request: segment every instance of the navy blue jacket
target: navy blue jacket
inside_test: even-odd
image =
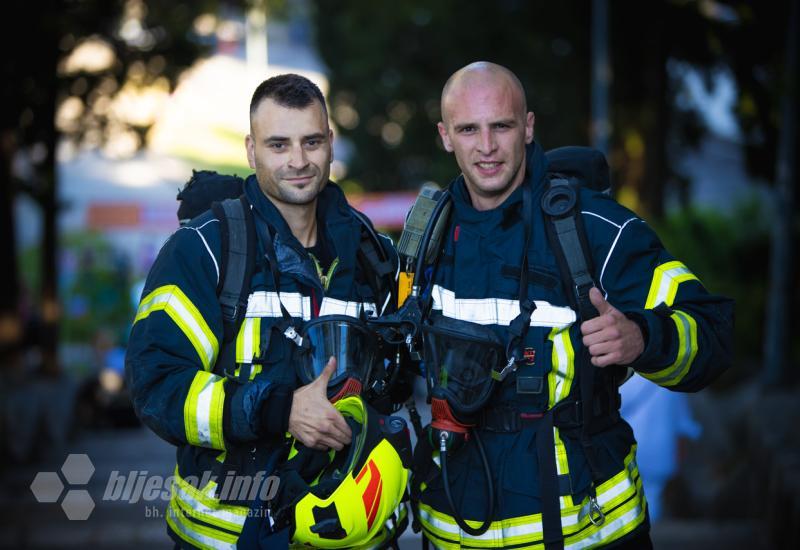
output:
[[[594,279],[610,303],[639,322],[645,338],[645,351],[631,366],[644,377],[674,391],[695,391],[704,387],[730,365],[732,302],[709,294],[695,275],[666,251],[656,235],[642,219],[601,193],[583,189],[580,194],[581,214],[594,266]],[[491,326],[505,342],[507,325],[519,314],[518,291],[525,237],[522,219],[522,186],[500,206],[487,212],[473,209],[462,175],[452,184],[453,212],[432,287],[433,309],[446,316]],[[553,252],[545,232],[545,219],[540,206],[547,162],[539,145],[528,145],[525,185],[533,191],[532,227],[528,252],[529,278],[528,297],[536,303],[525,342],[527,362],[501,384],[486,409],[501,408],[534,419],[564,400],[578,400],[582,346],[579,315],[571,308]],[[427,537],[442,547],[534,545],[542,543],[540,486],[534,420],[518,431],[504,433],[481,429],[498,496],[494,523],[484,535],[475,538],[459,530],[444,496],[437,466],[423,473],[420,514]],[[584,451],[575,435],[555,431],[555,452],[565,546],[594,547],[617,539],[646,524],[646,506],[635,458],[636,443],[629,425],[622,419],[593,437],[603,480],[594,488],[607,520],[600,525],[591,524],[588,513],[591,478]],[[483,469],[474,446],[469,444],[448,459],[450,483],[456,505],[466,520],[484,520],[486,498]],[[432,451],[432,462],[438,463],[438,451]]]
[[[220,488],[227,473],[251,476],[273,464],[282,453],[293,391],[300,385],[290,358],[293,344],[274,327],[281,319],[281,301],[300,329],[304,321],[326,314],[377,315],[380,308],[357,258],[362,228],[361,223],[352,213],[340,188],[329,182],[318,197],[317,212],[320,230],[339,261],[326,292],[322,287],[310,257],[291,232],[284,219],[260,189],[254,175],[245,181],[245,192],[253,208],[260,236],[267,225],[271,226],[280,275],[280,302],[269,270],[257,269],[252,278],[246,316],[235,341],[226,349],[220,349],[223,339],[223,322],[217,291],[222,262],[220,223],[210,210],[174,233],[162,248],[149,274],[133,326],[126,361],[126,375],[137,413],[148,427],[177,447],[177,459],[168,524],[174,540],[199,547],[230,547],[236,543],[249,509],[242,503],[221,501]],[[251,364],[250,382],[242,384],[226,378],[222,363],[235,360],[236,365]],[[386,251],[397,260],[390,241],[384,238]]]

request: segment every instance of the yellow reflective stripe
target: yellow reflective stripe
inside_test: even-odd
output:
[[[193,380],[184,404],[184,418],[186,437],[188,442],[193,445],[209,447],[219,450],[225,450],[223,434],[223,409],[224,399],[223,378],[204,371],[198,371]]]
[[[652,309],[661,303],[671,306],[674,301],[679,284],[691,280],[699,280],[681,261],[671,261],[658,266],[655,270],[645,305],[645,309]]]
[[[552,368],[548,376],[549,404],[548,408],[552,408],[556,403],[567,397],[570,391],[574,377],[574,352],[569,333],[569,326],[561,328],[554,327],[547,338],[552,341]]]
[[[597,500],[606,515],[606,521],[598,527],[592,524],[589,517],[589,498],[587,497],[577,506],[562,507],[561,518],[566,545],[570,548],[582,548],[594,545],[599,541],[608,541],[616,539],[631,531],[641,524],[645,516],[645,501],[641,481],[635,459],[635,445],[625,459],[625,468],[597,488]],[[455,548],[461,546],[484,548],[522,544],[530,544],[542,548],[542,534],[541,513],[495,521],[483,536],[474,537],[462,532],[452,517],[421,503],[419,508],[421,520],[426,533],[438,545]],[[479,522],[467,520],[468,525],[478,526]]]
[[[256,364],[258,365],[251,365],[251,370],[249,376],[250,381],[254,380],[255,376],[260,373],[261,373],[263,368],[262,365]],[[234,373],[237,378],[240,373],[241,367],[237,367],[234,372]]]
[[[217,339],[196,307],[176,285],[168,285],[157,288],[145,297],[140,304],[134,322],[135,323],[147,317],[155,311],[164,311],[178,326],[194,347],[204,368],[207,372],[215,363],[219,348]]]
[[[260,356],[260,345],[261,317],[245,318],[241,326],[237,336],[236,347],[236,363],[251,363],[254,357]]]
[[[212,525],[235,532],[241,532],[249,510],[245,507],[222,505],[213,495],[216,489],[216,483],[210,482],[207,487],[207,495],[180,478],[176,469],[172,490],[172,498],[177,501],[181,508],[187,511],[185,515]]]
[[[193,545],[203,549],[226,549],[235,550],[238,536],[193,522],[187,516],[191,515],[191,511],[182,509],[176,500],[172,498],[167,515],[167,522],[170,527],[179,537]]]
[[[559,429],[554,427],[554,434],[556,462],[558,475],[569,475],[569,469],[567,452],[560,435]],[[573,506],[572,495],[565,495],[560,497],[561,503],[560,501],[561,508],[565,508]]]
[[[669,387],[678,384],[686,375],[690,369],[698,350],[696,321],[688,313],[675,309],[671,317],[676,325],[678,336],[678,349],[675,362],[665,369],[652,373],[638,372],[644,377],[660,385]]]

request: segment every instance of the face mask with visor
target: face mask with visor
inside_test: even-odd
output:
[[[373,382],[373,377],[382,371],[383,362],[375,334],[363,320],[343,315],[327,315],[308,321],[303,327],[299,335],[299,344],[295,360],[298,378],[303,385],[309,384],[318,378],[332,357],[336,359],[336,370],[328,382],[328,397],[333,402],[350,395],[358,395]]]

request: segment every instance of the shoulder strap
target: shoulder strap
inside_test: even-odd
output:
[[[589,298],[589,291],[595,284],[592,274],[592,263],[579,211],[578,190],[574,184],[559,175],[554,175],[548,182],[542,197],[541,205],[545,215],[545,224],[547,236],[558,263],[562,278],[572,305],[579,313],[582,321],[596,317],[597,313]]]
[[[217,291],[223,318],[224,332],[224,342],[229,342],[234,339],[245,316],[251,280],[255,268],[256,246],[255,226],[249,202],[243,194],[237,199],[228,199],[220,203],[216,202],[212,204],[212,210],[221,223],[221,254],[220,279]]]
[[[373,290],[382,302],[377,305],[380,312],[387,297],[391,297],[390,303],[396,303],[396,283],[394,279],[395,270],[390,257],[386,252],[380,237],[364,214],[351,207],[350,210],[352,214],[361,224],[361,236],[357,255],[362,264],[366,268],[368,281]]]

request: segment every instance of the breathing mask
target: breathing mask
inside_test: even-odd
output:
[[[369,385],[374,374],[383,367],[375,333],[370,330],[364,322],[356,318],[343,315],[327,315],[308,321],[304,326],[299,336],[298,356],[296,362],[297,374],[302,384],[310,384],[321,374],[331,357],[335,357],[337,364],[336,372],[328,380],[328,397],[333,402],[350,395],[358,395]]]

